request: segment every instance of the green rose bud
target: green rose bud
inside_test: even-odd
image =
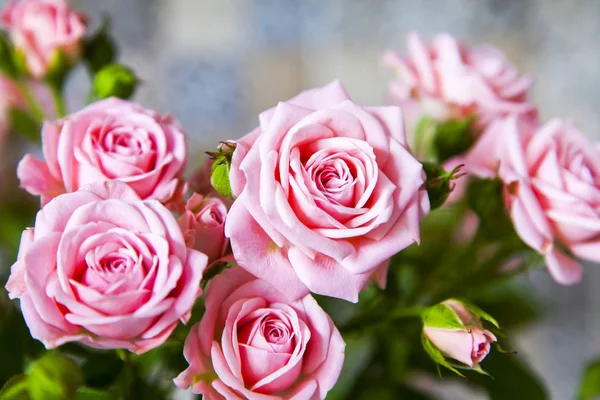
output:
[[[466,302],[455,299],[450,299],[427,309],[422,315],[423,327],[422,343],[425,349],[435,362],[461,375],[456,368],[471,369],[479,372],[483,372],[479,366],[480,362],[486,357],[490,350],[491,343],[496,342],[496,336],[488,330],[484,329],[481,320],[485,320],[498,327],[497,323],[494,318],[477,307]]]
[[[223,142],[219,147],[217,152],[212,152],[206,153],[214,160],[211,169],[210,183],[213,187],[221,196],[232,199],[234,198],[231,188],[229,177],[232,156],[235,149],[235,143],[227,142]]]
[[[109,64],[98,71],[94,78],[93,89],[96,98],[102,99],[114,96],[123,99],[128,99],[133,95],[138,83],[138,79],[132,70],[124,65],[116,64]]]
[[[426,187],[430,201],[431,210],[437,208],[444,204],[449,195],[455,187],[453,181],[465,175],[459,173],[462,166],[461,164],[448,173],[438,164],[430,162],[423,162],[423,167],[427,178]]]

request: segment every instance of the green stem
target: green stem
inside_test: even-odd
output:
[[[40,104],[35,95],[32,91],[30,86],[25,81],[21,80],[16,80],[15,82],[29,110],[37,123],[41,126],[45,118],[45,115],[43,107]]]
[[[400,309],[394,312],[388,313],[384,315],[378,314],[362,314],[352,319],[346,324],[340,328],[340,332],[345,335],[362,332],[365,329],[371,328],[382,324],[389,323],[399,320],[409,318],[420,318],[426,307],[414,306]]]
[[[63,95],[61,89],[53,85],[49,85],[56,111],[57,117],[62,119],[66,114],[66,107]]]

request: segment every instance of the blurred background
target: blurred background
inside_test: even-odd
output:
[[[381,67],[380,56],[387,47],[404,50],[406,33],[413,30],[428,38],[444,30],[471,44],[489,43],[503,51],[518,68],[534,77],[533,100],[539,107],[544,120],[557,116],[570,118],[589,136],[599,138],[600,68],[600,2],[593,0],[448,0],[444,1],[322,0],[78,0],[71,3],[89,15],[95,24],[105,15],[111,15],[112,33],[120,47],[120,60],[134,69],[144,82],[138,90],[136,100],[157,111],[172,113],[188,131],[190,146],[190,169],[199,166],[205,150],[213,149],[219,140],[238,138],[257,125],[257,114],[304,89],[323,85],[339,77],[357,104],[372,105],[384,102],[390,72]],[[543,306],[541,319],[518,331],[517,338],[519,356],[528,359],[534,370],[547,384],[552,399],[573,399],[584,363],[600,351],[600,269],[589,266],[582,284],[569,288],[556,285],[543,270],[521,278]],[[83,104],[88,91],[88,82],[84,69],[76,72],[67,89],[72,110]],[[433,390],[442,391],[445,399],[486,399],[485,395],[441,381]]]

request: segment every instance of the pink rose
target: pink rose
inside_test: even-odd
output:
[[[2,21],[5,25],[17,50],[23,53],[29,71],[34,78],[43,78],[47,73],[59,51],[63,52],[71,63],[75,63],[80,56],[82,43],[86,30],[85,17],[71,9],[66,1],[62,0],[11,0],[4,9],[2,13]]]
[[[6,286],[11,298],[19,298],[24,316],[32,336],[51,348],[70,341],[79,341],[93,347],[106,349],[123,348],[139,353],[155,348],[164,342],[180,320],[186,323],[196,298],[201,294],[199,286],[207,261],[207,256],[195,250],[186,248],[181,230],[172,214],[157,201],[142,201],[128,185],[116,180],[87,186],[75,192],[59,196],[38,211],[34,227],[23,232],[18,259],[12,267],[10,277]]]
[[[454,300],[448,300],[442,303],[451,308],[455,313],[460,321],[465,327],[465,329],[448,329],[434,328],[426,326],[423,329],[425,337],[438,349],[445,355],[458,361],[470,367],[473,367],[484,359],[490,350],[490,345],[497,340],[494,334],[487,330],[482,328],[479,317],[468,311],[462,303]]]
[[[353,103],[338,81],[322,88],[310,90],[260,115],[260,127],[239,140],[233,155],[230,176],[232,191],[237,197],[230,211],[224,231],[230,239],[234,255],[240,265],[293,298],[299,298],[311,291],[356,302],[360,291],[374,276],[383,286],[390,257],[419,239],[419,222],[429,209],[428,196],[422,188],[424,181],[422,166],[407,148],[400,109],[394,106],[364,108]]]
[[[223,256],[227,250],[228,240],[224,234],[225,221],[227,216],[227,208],[220,199],[212,197],[203,197],[195,192],[186,203],[185,211],[178,221],[183,232],[186,238],[186,243],[188,247],[193,248],[207,255],[209,260],[209,264]]]
[[[507,61],[502,53],[494,48],[486,46],[468,48],[448,34],[438,34],[429,46],[415,33],[410,33],[407,40],[408,56],[404,57],[395,51],[388,51],[384,57],[384,63],[397,73],[397,80],[390,84],[390,90],[395,102],[403,107],[409,131],[413,132],[418,120],[425,115],[441,122],[475,116],[477,126],[482,129],[495,118],[506,115],[526,113],[536,115],[537,111],[528,101],[528,92],[532,83],[531,78],[521,74]]]
[[[177,193],[184,187],[180,178],[186,163],[186,142],[185,135],[178,123],[169,116],[161,116],[135,103],[115,98],[110,98],[92,104],[78,112],[57,121],[45,123],[42,129],[42,143],[45,162],[39,161],[28,153],[20,162],[17,173],[23,188],[33,195],[41,195],[43,204],[61,193],[75,191],[83,186],[95,182],[116,179],[128,183],[142,199],[154,199],[164,202],[177,197]]]
[[[515,229],[525,243],[543,255],[549,271],[556,281],[563,284],[571,284],[582,280],[582,267],[573,256],[600,263],[600,149],[597,143],[591,141],[570,123],[562,120],[553,120],[540,127],[530,121],[509,117],[497,121],[489,127],[467,157],[467,164],[474,174],[485,177],[499,177],[506,187],[505,196]]]
[[[290,399],[298,400],[324,399],[327,392],[335,385],[343,364],[345,344],[339,332],[329,317],[310,295],[291,302],[281,293],[264,281],[254,277],[239,267],[233,267],[215,278],[211,283],[206,296],[206,312],[201,321],[192,328],[185,342],[184,355],[190,366],[174,380],[177,386],[184,389],[191,386],[194,393],[201,393],[206,400],[229,399],[271,400]]]

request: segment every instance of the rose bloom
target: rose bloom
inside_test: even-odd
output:
[[[18,259],[12,267],[10,277],[6,287],[11,298],[19,298],[23,315],[33,337],[43,342],[48,349],[70,341],[78,341],[93,347],[106,349],[123,348],[139,353],[155,348],[165,341],[180,320],[185,323],[188,319],[195,300],[201,294],[199,286],[207,261],[207,256],[195,250],[186,248],[183,236],[175,218],[165,207],[155,200],[142,201],[128,185],[116,180],[87,186],[75,192],[58,196],[38,212],[34,227],[23,231]]]
[[[175,379],[176,386],[185,389],[191,386],[194,393],[202,393],[205,400],[228,399],[274,400],[289,399],[299,400],[323,399],[336,382],[343,364],[345,343],[330,318],[310,295],[290,302],[287,297],[264,281],[256,278],[239,267],[233,267],[215,278],[210,284],[206,297],[206,311],[201,321],[192,328],[185,342],[184,355],[190,366]]]
[[[238,141],[233,155],[230,176],[232,191],[237,197],[230,211],[225,230],[230,239],[234,255],[240,265],[293,298],[301,297],[310,291],[356,302],[363,287],[375,277],[384,286],[390,257],[415,242],[419,242],[419,221],[430,210],[427,194],[422,188],[424,181],[422,166],[407,148],[400,109],[394,106],[364,108],[353,103],[338,81],[322,88],[310,90],[261,114],[259,127]]]
[[[500,51],[488,46],[468,48],[448,34],[438,34],[430,44],[426,44],[416,33],[409,33],[407,40],[408,56],[404,57],[398,52],[391,50],[384,55],[384,64],[397,73],[397,79],[390,84],[390,92],[394,102],[402,106],[409,130],[412,134],[420,117],[427,116],[441,122],[475,116],[477,125],[481,130],[495,118],[506,115],[526,113],[536,115],[537,111],[528,101],[528,93],[533,80],[529,77],[521,74],[508,62]]]
[[[600,149],[598,144],[591,141],[569,122],[557,119],[540,126],[532,122],[514,117],[507,117],[491,125],[467,157],[467,164],[474,174],[484,177],[499,177],[506,186],[505,196],[514,226],[523,241],[544,256],[547,267],[556,281],[563,284],[572,284],[581,280],[583,269],[574,257],[600,263]]]
[[[178,220],[180,226],[185,236],[187,246],[195,249],[207,255],[210,263],[220,258],[225,254],[228,244],[228,240],[224,234],[224,228],[227,215],[227,209],[225,205],[219,198],[213,197],[207,197],[194,193],[189,199],[186,204],[184,212]]]
[[[454,300],[448,300],[442,303],[452,308],[452,309],[466,329],[444,329],[425,326],[423,330],[425,337],[437,348],[445,355],[458,361],[472,368],[486,357],[490,350],[490,345],[497,340],[494,334],[487,330],[482,328],[479,318],[466,309],[462,303]]]
[[[75,63],[80,56],[82,49],[82,44],[86,29],[85,17],[71,9],[65,0],[13,0],[7,4],[2,13],[2,21],[6,27],[17,50],[23,54],[29,71],[34,78],[43,78],[51,67],[60,50],[71,63]]]
[[[161,116],[135,103],[115,98],[110,98],[92,104],[81,110],[58,121],[44,123],[41,134],[45,163],[28,154],[20,162],[17,173],[22,187],[32,194],[42,196],[42,205],[61,193],[74,191],[83,186],[94,182],[117,179],[127,183],[144,199],[154,199],[165,202],[177,197],[183,186],[181,179],[186,160],[186,139],[181,127],[169,116]]]

